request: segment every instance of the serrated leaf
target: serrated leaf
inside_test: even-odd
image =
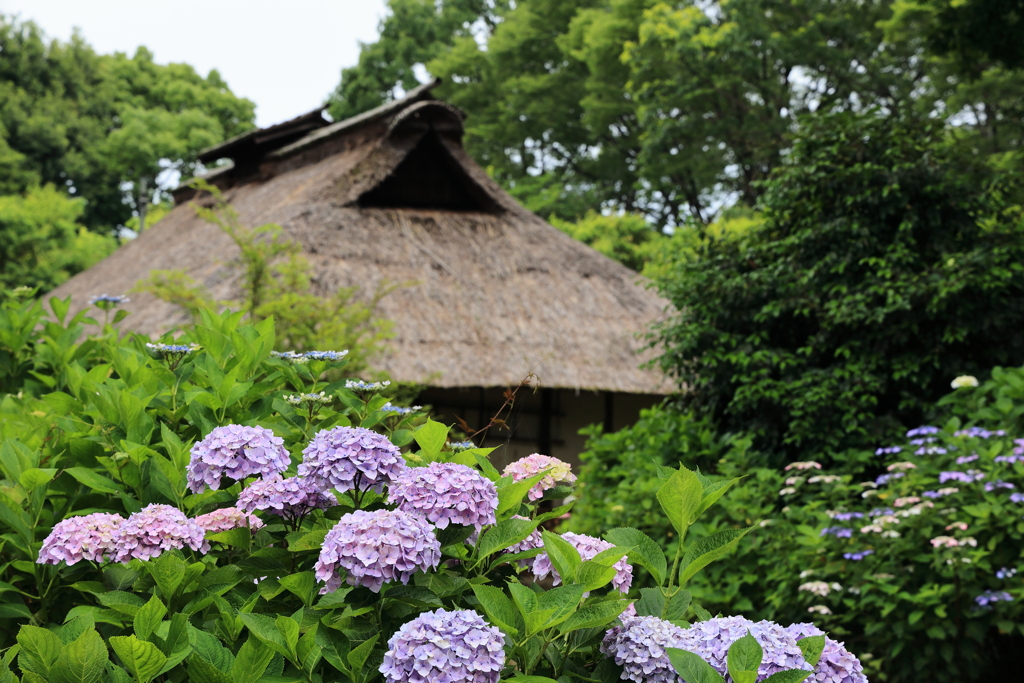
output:
[[[300,634],[300,630],[299,623],[291,617],[283,615],[279,615],[275,621],[276,626],[283,639],[289,654],[293,655],[298,654],[296,650]]]
[[[797,643],[803,654],[804,658],[813,669],[817,666],[825,646],[825,636],[823,635],[805,637],[798,640]]]
[[[452,545],[461,544],[474,533],[476,527],[470,526],[453,524],[449,524],[445,529],[436,529],[436,535],[441,548],[446,548]]]
[[[575,576],[576,583],[583,584],[588,592],[599,589],[610,583],[615,577],[618,571],[613,567],[607,566],[591,561],[584,561],[578,566]]]
[[[446,425],[432,420],[428,418],[426,422],[414,431],[413,436],[419,446],[423,455],[429,460],[435,458],[440,452],[446,443],[449,429]]]
[[[696,603],[692,603],[691,606],[693,610],[699,621],[706,621],[711,619],[712,615],[706,610]]]
[[[478,544],[478,557],[482,559],[494,553],[507,548],[526,539],[537,527],[536,523],[530,520],[510,518],[501,522],[485,531]]]
[[[542,531],[544,549],[552,565],[566,583],[570,577],[575,577],[577,569],[582,562],[579,554],[575,547],[558,535],[548,531]]]
[[[515,625],[515,608],[513,604],[501,589],[492,586],[478,585],[473,585],[472,589],[480,604],[491,622],[514,638],[519,632]]]
[[[813,673],[809,671],[795,670],[791,670],[781,671],[771,675],[761,681],[761,683],[800,683]]]
[[[734,683],[756,683],[758,672],[763,656],[763,650],[757,641],[748,630],[747,634],[733,642],[727,653],[727,668]]]
[[[255,638],[250,636],[243,644],[235,657],[231,671],[232,678],[234,683],[256,683],[263,675],[274,656],[274,651]]]
[[[631,604],[631,600],[610,600],[583,606],[562,623],[559,629],[560,635],[581,629],[592,628],[602,628],[613,621]]]
[[[155,559],[146,563],[148,569],[162,596],[168,601],[172,600],[185,578],[188,566],[183,560],[168,552],[161,555]]]
[[[699,516],[724,495],[728,490],[742,479],[742,477],[728,480],[709,482],[702,482],[702,499],[697,514]]]
[[[109,639],[110,645],[127,671],[134,678],[137,683],[149,683],[159,674],[168,658],[152,643],[142,641],[133,635],[131,636],[114,636]]]
[[[352,671],[358,680],[363,667],[379,637],[379,633],[374,635],[349,652],[347,659]]]
[[[254,637],[274,651],[284,656],[290,655],[289,650],[283,635],[278,629],[275,619],[264,614],[240,613],[238,617]]]
[[[232,547],[247,550],[251,547],[252,541],[252,533],[249,528],[240,527],[216,533],[207,534],[207,540],[217,542]]]
[[[321,549],[328,530],[317,530],[303,534],[293,541],[289,540],[288,550],[292,552],[296,552],[314,550],[319,550]]]
[[[234,660],[234,656],[220,641],[217,637],[203,630],[198,629],[193,626],[189,625],[189,633],[192,646],[192,655],[189,660],[190,662],[198,657],[203,659],[215,667],[218,671],[227,672],[231,670]]]
[[[524,585],[514,582],[509,582],[507,587],[518,610],[525,621],[530,613],[534,612],[537,608],[538,599],[537,594]]]
[[[231,676],[203,658],[194,655],[186,662],[189,683],[233,683]]]
[[[76,640],[81,634],[90,629],[95,627],[95,617],[91,614],[71,618],[58,630],[58,636],[63,644],[67,644]]]
[[[658,490],[656,496],[670,522],[677,531],[680,544],[685,537],[686,531],[695,518],[702,498],[702,488],[700,482],[695,473],[685,468],[680,468]]]
[[[149,641],[151,636],[158,627],[167,611],[166,606],[155,594],[149,601],[139,608],[134,618],[133,623],[136,636],[143,640]]]
[[[127,615],[133,618],[145,602],[139,596],[121,591],[111,591],[109,592],[97,595],[99,602],[105,606]]]
[[[19,667],[24,671],[35,673],[45,679],[49,677],[51,668],[57,660],[62,649],[63,645],[58,636],[49,630],[30,625],[24,625],[18,630],[17,641],[21,648],[18,657]]]
[[[679,585],[682,585],[704,567],[731,551],[736,547],[738,543],[753,527],[742,529],[727,529],[702,538],[690,545],[682,559],[680,565]]]
[[[645,568],[659,585],[663,582],[667,572],[667,560],[660,546],[644,533],[634,528],[623,527],[610,530],[604,536],[605,540],[617,546],[630,548],[628,556],[630,563],[635,563]]]
[[[125,492],[122,487],[111,480],[86,467],[71,467],[63,470],[89,489],[98,492],[110,494],[121,494]]]
[[[552,610],[545,623],[543,628],[551,628],[561,623],[574,613],[583,597],[585,586],[578,584],[571,584],[554,588],[537,595],[536,608],[543,611]]]
[[[676,648],[666,648],[669,658],[674,670],[688,683],[724,683],[724,678],[699,656],[691,652]]]
[[[300,572],[281,577],[279,581],[280,586],[297,596],[303,602],[304,606],[310,606],[316,593],[316,581],[314,572]]]
[[[510,483],[503,487],[498,488],[499,504],[497,511],[499,517],[508,511],[518,509],[524,498],[532,487],[547,475],[547,472],[542,472],[538,474],[521,481]]]
[[[103,676],[109,659],[106,644],[94,628],[85,631],[74,641],[64,645],[58,658],[51,672],[51,683],[98,683]]]

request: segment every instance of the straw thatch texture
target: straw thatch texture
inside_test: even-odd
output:
[[[341,287],[357,286],[371,293],[380,281],[416,283],[390,294],[380,303],[380,313],[395,323],[389,352],[375,363],[398,380],[427,382],[437,387],[500,386],[517,383],[528,371],[535,371],[543,386],[639,393],[664,393],[668,388],[659,372],[638,369],[643,342],[637,337],[662,313],[665,302],[645,287],[636,273],[567,236],[518,205],[465,154],[460,145],[461,121],[437,103],[418,103],[403,119],[401,106],[331,136],[320,128],[313,143],[300,141],[266,157],[256,180],[227,189],[225,194],[246,224],[279,223],[287,235],[301,244],[316,276],[314,286],[325,295]],[[237,249],[218,228],[199,219],[187,202],[98,265],[63,284],[52,295],[73,298],[73,311],[82,308],[91,294],[127,292],[152,269],[184,269],[219,299],[237,298],[239,275],[232,263]],[[412,152],[423,155],[425,149],[437,157],[437,176],[454,173],[456,190],[467,193],[481,210],[463,211],[362,206]],[[178,308],[138,293],[126,307],[132,313],[122,325],[154,336],[187,322]]]

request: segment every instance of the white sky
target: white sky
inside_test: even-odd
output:
[[[50,38],[69,39],[75,26],[99,53],[124,52],[133,55],[138,45],[146,45],[159,63],[186,62],[204,76],[212,69],[217,69],[234,93],[256,102],[256,123],[261,127],[283,121],[313,108],[322,103],[339,82],[341,68],[355,64],[358,58],[358,43],[376,40],[378,23],[385,11],[385,0],[178,0],[158,3],[147,0],[0,0],[0,12],[36,22]]]

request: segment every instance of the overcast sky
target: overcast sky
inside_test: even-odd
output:
[[[385,0],[177,0],[165,4],[143,0],[0,0],[0,12],[36,22],[51,38],[68,39],[75,27],[99,53],[121,51],[132,55],[140,44],[148,47],[158,63],[187,62],[203,75],[216,68],[235,93],[256,102],[257,125],[268,126],[312,109],[322,102],[338,83],[341,68],[357,63],[359,41],[368,42],[376,39],[378,22],[384,13]]]

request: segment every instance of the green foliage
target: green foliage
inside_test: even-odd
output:
[[[113,238],[89,232],[79,222],[86,203],[80,199],[71,199],[48,184],[41,188],[33,188],[25,195],[0,196],[0,289],[12,289],[20,286],[48,290],[106,257],[117,247],[117,241]]]
[[[69,42],[49,41],[35,25],[9,16],[0,16],[0,51],[5,56],[0,65],[0,194],[22,194],[33,187],[52,184],[86,200],[81,219],[90,230],[111,229],[127,221],[138,204],[143,183],[153,193],[162,158],[187,175],[194,169],[194,154],[200,149],[252,127],[254,103],[234,96],[215,70],[204,78],[186,64],[157,65],[146,48],[139,48],[132,58],[124,54],[99,55],[77,33]]]
[[[867,446],[921,420],[926,407],[945,392],[950,377],[1011,361],[1024,354],[1024,288],[1024,213],[1015,201],[1021,188],[1014,178],[991,178],[981,168],[966,174],[963,162],[940,146],[941,129],[869,114],[838,114],[810,122],[797,139],[789,161],[764,188],[765,224],[738,240],[712,241],[695,261],[679,265],[661,289],[681,313],[659,328],[662,367],[688,389],[680,400],[700,415],[712,417],[720,429],[754,432],[762,449],[791,459],[808,452],[827,459],[850,447]]]
[[[666,550],[638,529],[606,529],[613,547],[587,560],[561,535],[543,530],[543,544],[563,583],[552,589],[519,580],[521,554],[503,552],[570,510],[571,504],[546,511],[547,500],[532,501],[527,494],[548,472],[520,481],[501,476],[487,460],[491,449],[452,452],[448,427],[415,412],[406,416],[381,410],[388,398],[371,389],[350,389],[329,377],[347,371],[346,361],[291,361],[271,354],[275,341],[273,319],[245,325],[242,313],[201,311],[199,323],[175,343],[201,346],[162,359],[140,336],[119,337],[111,324],[97,337],[84,337],[84,326],[96,324],[82,314],[66,320],[68,301],[50,300],[54,320],[46,320],[39,302],[10,298],[0,310],[0,347],[12,361],[0,405],[0,525],[5,563],[0,568],[0,633],[6,634],[5,674],[28,683],[152,683],[157,680],[226,683],[336,680],[365,683],[375,680],[390,635],[417,614],[438,608],[477,610],[506,636],[504,678],[534,683],[573,677],[589,679],[610,668],[598,648],[603,635],[632,601],[610,587],[623,556],[648,569],[657,582],[637,609],[686,625],[687,614],[706,614],[681,585],[721,554],[722,545],[706,538]],[[389,497],[374,491],[332,491],[338,504],[289,521],[263,512],[265,526],[207,533],[210,552],[170,550],[148,561],[37,564],[40,543],[59,520],[100,510],[127,515],[153,503],[172,505],[192,516],[234,504],[247,480],[194,495],[185,487],[190,446],[217,426],[231,423],[266,426],[282,437],[293,461],[284,475],[294,475],[299,453],[317,429],[354,425],[378,430],[402,448],[409,466],[467,460],[494,483],[497,494],[496,522],[471,539],[472,527],[436,529],[443,557],[438,569],[417,572],[407,586],[392,581],[377,592],[347,585],[321,596],[313,569],[326,534],[349,511],[383,509]],[[667,481],[654,494],[679,537],[721,496],[721,488],[695,472],[682,468],[662,472]],[[324,395],[325,400],[299,405],[284,398],[293,392]],[[552,488],[547,499],[566,494]]]
[[[552,225],[578,240],[584,242],[603,254],[620,262],[630,268],[639,272],[643,270],[646,264],[660,254],[669,238],[656,230],[641,215],[602,215],[591,211],[575,223],[562,220],[554,215],[551,220]]]

